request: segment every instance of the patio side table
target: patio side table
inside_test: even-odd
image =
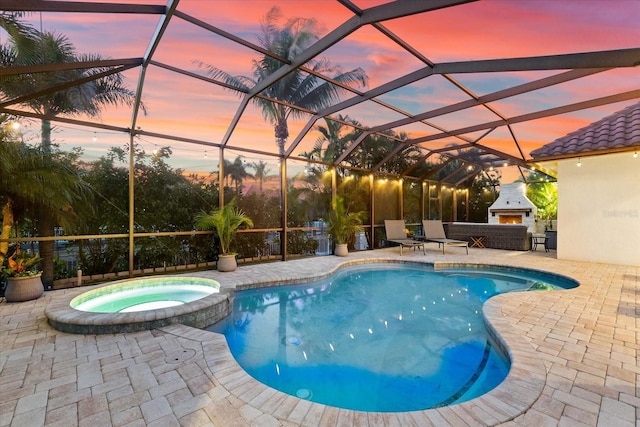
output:
[[[470,236],[471,242],[471,243],[470,247],[485,248],[486,236]]]
[[[543,245],[545,252],[549,252],[548,243],[548,237],[544,234],[535,234],[533,235],[532,236],[532,241],[531,250],[536,252],[538,244],[539,245]]]

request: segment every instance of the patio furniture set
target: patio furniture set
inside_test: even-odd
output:
[[[526,225],[506,224],[455,223],[444,224],[439,220],[422,220],[422,227],[424,234],[407,237],[405,224],[404,220],[385,220],[386,239],[389,244],[399,246],[402,255],[402,248],[422,249],[425,253],[425,243],[433,242],[437,243],[444,253],[445,246],[452,246],[465,247],[468,255],[468,247],[526,251],[531,250],[537,250],[538,246],[542,246],[547,253],[549,251],[548,238],[545,234],[531,234]]]

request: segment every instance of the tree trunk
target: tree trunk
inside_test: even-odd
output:
[[[279,153],[282,157],[285,153],[285,147],[288,136],[289,136],[288,127],[286,120],[278,121],[274,127],[274,131],[277,145],[279,150]]]
[[[50,152],[51,142],[51,121],[43,119],[41,123],[41,144],[42,148],[48,152]]]
[[[53,285],[54,277],[54,241],[39,241],[39,254],[42,259],[41,263],[42,271],[42,281],[46,289],[48,289]],[[41,211],[38,216],[38,232],[40,237],[49,237],[54,235],[54,221],[49,213]]]
[[[54,241],[39,241],[39,254],[42,259],[41,263],[42,271],[42,282],[47,289],[53,286],[54,274]],[[38,215],[38,235],[41,237],[50,237],[54,235],[54,222],[53,218],[49,212],[41,209]],[[51,148],[51,122],[48,120],[42,120],[41,127],[41,145],[45,152],[50,152]]]

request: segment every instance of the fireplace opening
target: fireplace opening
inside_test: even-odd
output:
[[[499,215],[499,224],[522,224],[522,216],[520,215]]]

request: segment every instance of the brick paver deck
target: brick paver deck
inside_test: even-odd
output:
[[[454,262],[488,263],[540,269],[570,276],[582,282],[578,289],[552,292],[523,292],[493,297],[485,306],[485,313],[512,350],[513,364],[508,380],[485,397],[442,409],[404,413],[367,413],[335,409],[288,396],[256,382],[236,365],[222,336],[180,325],[136,333],[113,335],[76,335],[59,332],[48,325],[43,308],[53,299],[80,293],[88,288],[48,292],[39,300],[12,304],[0,302],[0,426],[233,426],[400,426],[417,425],[593,426],[640,427],[640,268],[557,260],[554,252],[516,252],[472,248],[468,256],[451,248],[445,255],[430,247],[425,258],[421,252],[405,251],[402,259]],[[201,272],[196,275],[215,278],[227,287],[259,281],[306,277],[331,270],[344,261],[382,257],[386,259],[400,259],[397,248],[349,254],[347,259],[332,256],[259,265],[244,265],[234,273]]]

